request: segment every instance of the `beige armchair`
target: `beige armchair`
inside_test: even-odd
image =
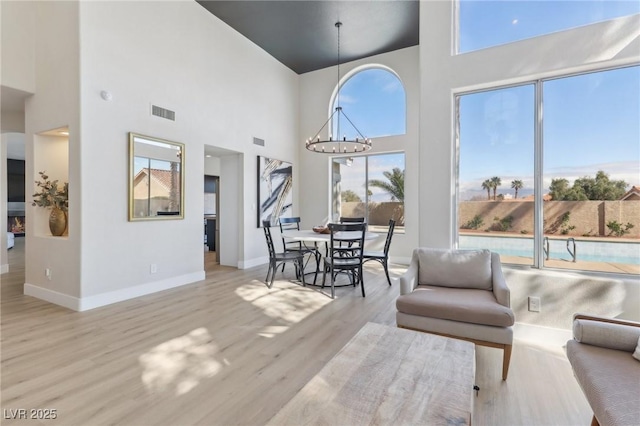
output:
[[[499,255],[486,250],[447,250],[419,248],[414,250],[409,268],[400,279],[400,295],[396,302],[397,313],[396,318],[398,327],[431,333],[470,341],[476,344],[503,349],[503,381],[507,378],[512,347],[514,315],[510,307],[510,293],[503,276]]]

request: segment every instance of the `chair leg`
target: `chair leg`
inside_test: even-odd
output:
[[[506,381],[507,378],[512,350],[512,345],[508,345],[504,344],[503,364],[502,379]]]
[[[331,288],[331,298],[334,299],[335,297],[335,279],[334,274],[333,267],[330,267]]]
[[[389,277],[388,266],[388,260],[386,257],[382,262],[383,266],[386,276],[389,286],[391,286],[390,275]]]
[[[322,288],[324,288],[326,280],[326,275],[327,269],[325,265],[323,268],[322,284]]]
[[[298,266],[300,270],[300,278],[304,287],[306,287],[306,285],[304,275],[304,262],[303,258],[300,258],[298,262],[299,264]]]
[[[320,267],[321,255],[319,251],[317,249],[316,252],[314,254],[316,261],[316,268],[314,276],[314,285],[316,284],[318,273]]]
[[[591,426],[600,426],[600,425],[596,417],[594,416],[596,415],[593,415],[591,423]]]
[[[271,272],[272,264],[273,263],[269,262],[268,270],[265,279],[265,285],[266,283],[268,287],[269,286],[268,281],[269,283],[269,277]]]
[[[360,266],[359,271],[359,279],[361,287],[362,292],[362,296],[365,297],[365,292],[363,276],[363,270],[362,266]]]
[[[266,283],[268,288],[272,288],[271,287],[273,283],[273,276],[275,275],[275,271],[274,270],[275,266],[272,261],[269,264],[269,268],[267,274],[267,278],[266,276],[265,283]],[[270,276],[271,274],[271,279],[269,278]]]

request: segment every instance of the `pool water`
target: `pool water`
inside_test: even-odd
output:
[[[640,265],[640,243],[628,242],[584,241],[576,240],[577,261],[584,261]],[[459,235],[459,248],[464,249],[479,249],[484,248],[505,255],[533,258],[534,249],[533,238],[511,238],[479,236]],[[566,249],[566,240],[550,240],[549,245],[550,251],[548,259],[573,261],[572,257]],[[573,244],[569,247],[573,249]]]

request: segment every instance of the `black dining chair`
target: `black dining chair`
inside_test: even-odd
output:
[[[389,250],[395,226],[395,220],[389,220],[388,231],[384,247],[382,252],[364,251],[363,256],[363,263],[366,263],[368,261],[373,260],[377,261],[381,263],[384,269],[389,284],[391,287],[391,283],[389,275],[388,268]]]
[[[365,223],[365,231],[366,229],[366,222],[364,217],[345,217],[341,216],[339,219],[339,223],[343,224],[346,223]],[[349,247],[350,245],[351,244],[347,243]]]
[[[343,224],[346,223],[365,223],[365,218],[363,217],[342,217],[342,215],[339,219],[339,222]]]
[[[263,220],[263,227],[269,252],[269,267],[265,281],[268,287],[271,288],[275,277],[275,274],[279,264],[284,264],[290,262],[294,263],[296,270],[296,278],[301,279],[303,286],[307,286],[304,280],[304,268],[303,261],[304,255],[300,252],[284,252],[278,253],[276,252],[270,228],[271,224],[269,220]],[[272,278],[269,280],[269,275]]]
[[[310,247],[305,244],[301,241],[297,241],[288,239],[283,236],[282,233],[288,230],[300,230],[300,217],[281,217],[279,220],[279,224],[282,237],[283,247],[285,253],[291,252],[292,253],[302,253],[303,256],[310,254],[315,258],[316,264],[316,271],[314,277],[314,284],[316,283],[318,272],[320,266],[321,254],[317,247],[317,243],[314,243],[314,246]],[[311,258],[310,256],[305,264],[305,268]],[[282,264],[282,271],[284,272],[285,263]]]
[[[335,299],[335,278],[337,273],[342,272],[347,272],[351,278],[352,285],[360,284],[363,297],[365,296],[365,292],[362,272],[363,260],[363,254],[366,224],[362,223],[342,224],[335,224],[331,223],[327,225],[330,231],[329,254],[324,258],[323,279],[322,286],[324,287],[327,272],[329,272],[331,284],[331,297]]]

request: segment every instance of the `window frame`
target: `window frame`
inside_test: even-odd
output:
[[[545,82],[592,74],[629,68],[640,67],[640,62],[616,66],[604,67],[525,80],[507,84],[486,85],[479,89],[452,91],[454,111],[452,135],[454,154],[452,158],[454,163],[451,169],[454,175],[451,180],[453,186],[452,190],[454,194],[451,212],[452,212],[453,244],[455,248],[459,247],[460,230],[459,219],[460,133],[459,121],[460,117],[460,97],[467,95],[488,92],[533,84],[534,88],[534,209],[534,256],[532,265],[509,264],[510,267],[529,269],[530,268],[563,272],[574,272],[605,276],[616,276],[627,277],[633,274],[592,270],[556,268],[544,265],[544,205],[543,201],[544,189],[544,142],[543,138],[544,128],[543,110],[544,106],[543,93],[543,86]]]
[[[329,201],[329,217],[336,223],[341,215],[341,211],[333,211],[335,201],[334,196],[340,197],[342,192],[336,193],[335,188],[335,184],[333,180],[333,164],[335,159],[344,158],[365,158],[365,189],[364,194],[365,198],[363,202],[365,205],[365,221],[369,224],[369,206],[370,198],[368,193],[369,173],[369,158],[371,157],[402,154],[403,158],[404,166],[403,170],[406,177],[406,152],[403,150],[396,150],[398,151],[371,152],[367,154],[353,155],[338,155],[329,157],[328,165],[330,173],[330,181],[329,190],[330,194]],[[407,225],[406,220],[403,225],[397,225],[393,233],[400,234],[404,234]],[[376,228],[385,228],[380,230],[371,229],[370,232],[385,233],[388,231],[388,225],[376,225]],[[406,209],[406,201],[402,200],[403,209]]]
[[[407,135],[408,119],[408,113],[407,115],[408,104],[407,106],[408,98],[405,84],[399,74],[389,67],[382,64],[375,63],[373,64],[367,64],[353,68],[353,69],[343,75],[334,89],[330,97],[327,114],[329,121],[327,124],[327,136],[333,133],[334,125],[334,119],[332,116],[335,110],[334,106],[337,98],[340,91],[346,83],[358,74],[365,71],[380,69],[388,72],[397,78],[401,85],[404,96],[404,115],[403,119],[404,125],[404,133],[392,133],[382,136],[368,135],[365,129],[364,136],[373,139],[378,138],[402,136]],[[349,111],[345,112],[349,115]]]

